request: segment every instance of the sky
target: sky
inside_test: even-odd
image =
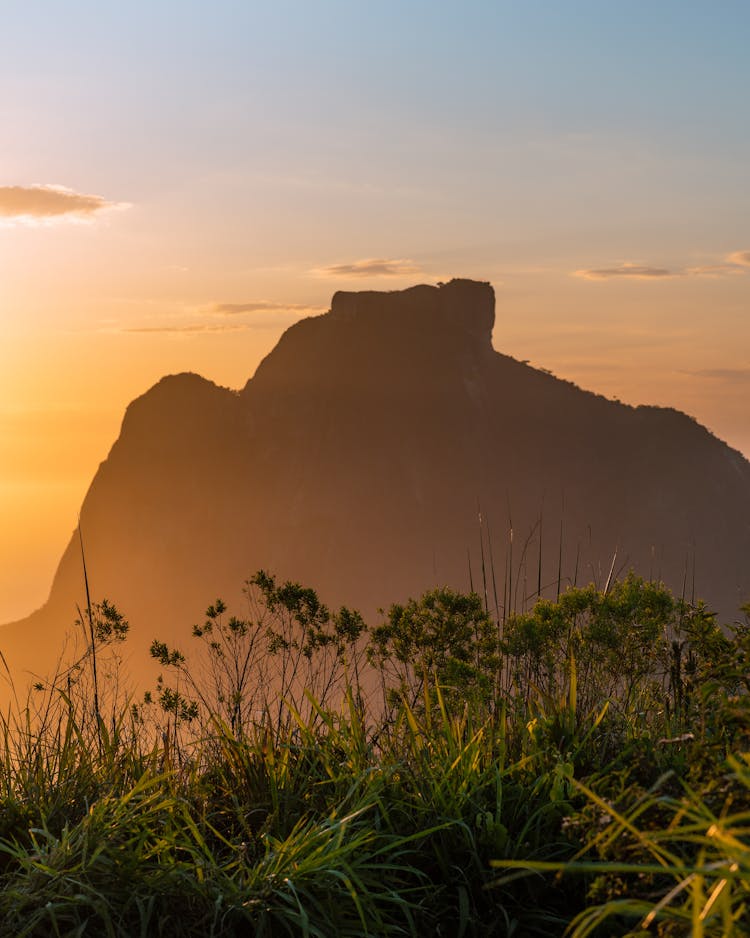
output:
[[[459,276],[491,281],[498,295],[494,347],[612,398],[684,409],[724,440],[750,457],[750,124],[748,120],[750,5],[743,2],[569,2],[288,0],[200,0],[5,1],[0,51],[0,622],[19,617],[42,604],[90,480],[116,438],[126,405],[165,374],[193,370],[227,387],[241,387],[291,322],[326,310],[336,289],[392,289]]]

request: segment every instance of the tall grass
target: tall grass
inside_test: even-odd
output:
[[[683,784],[679,796],[655,790],[635,799],[622,811],[580,782],[575,785],[606,821],[574,859],[564,863],[522,860],[497,860],[492,864],[500,869],[589,876],[592,880],[590,895],[608,893],[605,901],[592,901],[574,917],[565,933],[573,938],[586,938],[590,935],[652,933],[710,938],[729,938],[750,934],[750,753],[728,759],[729,772],[718,791],[711,787],[701,793]],[[602,859],[585,859],[592,854]]]
[[[309,701],[316,719],[291,711],[283,733],[262,724],[240,737],[218,720],[179,762],[163,746],[144,753],[127,733],[106,739],[102,749],[83,735],[73,710],[62,704],[54,729],[25,739],[25,749],[8,753],[4,767],[0,844],[0,933],[10,935],[383,935],[505,933],[514,921],[527,934],[549,934],[549,922],[563,923],[560,914],[538,908],[527,891],[502,897],[490,890],[492,856],[522,847],[528,856],[560,855],[549,835],[556,825],[525,802],[526,766],[505,766],[499,724],[473,725],[469,715],[451,716],[437,688],[418,714],[405,704],[389,727],[366,725],[351,693],[338,712]],[[5,742],[15,737],[9,726]]]
[[[482,600],[439,592],[392,610],[389,626],[376,633],[376,655],[362,655],[363,622],[346,609],[332,615],[310,591],[260,575],[253,581],[260,610],[247,620],[232,619],[217,601],[192,639],[204,656],[196,658],[154,642],[165,673],[147,702],[126,697],[116,651],[127,630],[110,604],[94,605],[86,623],[89,645],[57,678],[33,688],[27,700],[0,719],[0,935],[49,936],[412,935],[625,935],[640,927],[664,934],[745,934],[750,818],[750,757],[743,753],[750,727],[744,669],[748,634],[740,629],[733,640],[712,629],[703,612],[668,603],[649,583],[611,584],[607,594],[585,590],[505,620],[503,644],[493,645]],[[633,617],[664,655],[662,671],[643,672],[634,661],[624,680],[614,680],[612,667],[587,660],[582,635],[632,648],[623,624]],[[463,629],[471,648],[460,650],[441,616]],[[653,627],[654,608],[660,611],[667,633]],[[97,642],[96,694],[90,653]],[[537,643],[546,630],[556,639],[548,648]]]

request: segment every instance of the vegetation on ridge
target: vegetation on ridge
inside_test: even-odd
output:
[[[247,583],[248,613],[241,619],[216,600],[180,650],[155,639],[150,651],[163,670],[155,689],[140,700],[128,699],[118,651],[129,624],[111,603],[93,604],[81,618],[88,644],[84,654],[3,718],[0,770],[0,934],[33,936],[408,935],[746,935],[750,886],[750,605],[743,623],[722,631],[705,607],[677,600],[662,586],[630,576],[603,589],[578,588],[496,623],[478,597],[441,589],[392,608],[371,632],[356,612],[326,608],[313,591],[260,572]]]

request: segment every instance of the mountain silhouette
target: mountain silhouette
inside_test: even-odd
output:
[[[190,373],[166,377],[128,407],[119,438],[96,474],[81,509],[80,522],[92,595],[114,601],[130,620],[134,658],[144,656],[152,637],[189,646],[190,628],[217,595],[238,606],[243,582],[259,568],[315,587],[326,603],[355,605],[372,618],[378,608],[441,584],[486,592],[489,607],[527,609],[540,587],[550,597],[570,583],[603,582],[626,568],[667,583],[675,592],[699,595],[729,621],[750,593],[750,463],[685,414],[671,409],[627,405],[606,399],[495,351],[490,343],[495,316],[495,295],[489,283],[455,281],[391,292],[336,292],[329,313],[293,324],[241,391],[228,390]],[[57,652],[84,596],[79,531],[75,531],[60,563],[45,607],[0,631],[0,648],[14,671],[42,670]]]

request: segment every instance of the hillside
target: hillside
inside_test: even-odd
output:
[[[491,341],[496,312],[491,285],[458,279],[439,287],[422,286],[391,293],[336,293],[328,313],[292,325],[240,392],[223,389],[191,373],[166,377],[128,407],[119,437],[95,476],[80,513],[92,594],[113,600],[131,620],[133,653],[140,659],[153,636],[183,638],[217,594],[236,604],[244,580],[260,567],[313,586],[330,604],[352,604],[373,617],[377,608],[440,583],[468,589],[470,556],[474,586],[481,586],[480,531],[484,550],[490,606],[496,605],[488,557],[491,549],[499,604],[519,608],[537,591],[541,556],[542,586],[549,596],[573,580],[605,582],[611,564],[664,580],[677,593],[694,591],[729,619],[750,592],[750,463],[686,415],[670,409],[628,406],[583,390],[495,351]],[[75,531],[60,563],[47,604],[26,619],[0,630],[0,647],[13,669],[42,669],[52,661],[84,595],[79,540]]]

